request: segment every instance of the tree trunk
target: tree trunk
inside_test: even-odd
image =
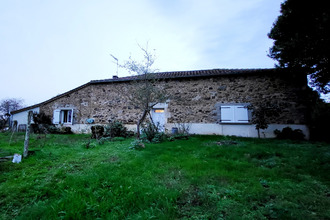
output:
[[[141,125],[144,121],[148,112],[147,110],[144,110],[142,117],[138,120],[137,127],[137,139],[140,139],[140,127]]]
[[[32,120],[33,113],[34,112],[30,111],[28,113],[27,125],[25,138],[24,145],[24,149],[23,156],[25,159],[28,155],[29,140],[30,130],[31,118]]]

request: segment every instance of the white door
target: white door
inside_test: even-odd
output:
[[[156,108],[158,109],[153,109],[152,112],[152,118],[154,123],[159,126],[160,131],[162,132],[164,131],[165,121],[165,110],[160,108]]]

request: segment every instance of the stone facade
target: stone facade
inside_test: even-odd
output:
[[[250,75],[237,75],[185,78],[180,78],[166,79],[158,83],[171,95],[168,101],[168,106],[167,123],[174,123],[182,122],[189,123],[215,123],[219,122],[219,111],[217,106],[222,103],[240,103],[257,104],[261,102],[271,102],[277,104],[281,109],[280,116],[276,118],[271,119],[271,123],[278,124],[306,124],[305,116],[306,112],[306,108],[301,100],[302,94],[302,85],[295,85],[292,81],[283,79],[277,75],[265,74]],[[55,108],[70,108],[74,109],[74,124],[84,124],[88,118],[93,118],[96,124],[104,124],[111,120],[116,119],[128,124],[135,124],[141,111],[128,101],[127,95],[133,85],[128,81],[112,81],[105,83],[100,83],[90,84],[82,88],[67,94],[59,98],[40,106],[40,110],[51,116]]]
[[[157,73],[160,80],[155,85],[165,90],[170,97],[165,103],[161,103],[155,107],[163,110],[159,113],[153,115],[164,123],[165,130],[169,131],[179,123],[189,124],[191,128],[191,133],[233,135],[249,137],[256,137],[257,133],[254,125],[250,124],[251,114],[243,106],[251,104],[257,106],[261,103],[270,103],[278,106],[280,110],[278,115],[270,118],[269,128],[262,131],[264,137],[274,137],[274,130],[289,126],[294,129],[301,129],[308,139],[307,115],[308,111],[306,99],[308,92],[306,78],[294,77],[295,73],[273,69],[232,70],[217,69],[213,70],[187,71],[178,72]],[[94,124],[105,124],[114,119],[121,121],[130,129],[134,129],[136,124],[142,113],[134,104],[129,101],[129,97],[134,89],[136,77],[125,77],[119,78],[93,81],[41,103],[13,112],[13,118],[17,117],[18,123],[27,124],[25,120],[18,120],[29,111],[36,108],[57,120],[63,120],[55,122],[71,127],[74,132],[90,132],[90,125],[86,121],[94,121]],[[233,109],[244,108],[245,116],[244,123],[240,121],[225,122],[222,117],[226,114],[221,115],[227,105]]]

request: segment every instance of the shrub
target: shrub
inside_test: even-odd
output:
[[[164,133],[159,131],[159,122],[156,126],[155,124],[151,122],[146,122],[142,127],[142,132],[141,139],[146,142],[150,142],[157,143],[162,142],[166,137]]]
[[[286,127],[281,130],[283,131],[279,131],[277,128],[274,132],[274,133],[278,139],[284,139],[299,140],[303,140],[305,136],[302,131],[303,130],[297,129],[293,130],[293,129],[289,127]]]
[[[123,124],[123,123],[117,120],[113,120],[115,121],[111,121],[108,125],[105,126],[104,136],[109,137],[125,137],[129,136],[129,132],[128,132],[126,127]]]
[[[252,113],[252,117],[250,122],[255,125],[255,127],[258,133],[258,138],[260,138],[260,129],[267,129],[269,124],[272,117],[279,117],[280,107],[276,104],[268,102],[262,102],[255,105],[251,104],[247,106],[248,110],[251,110]]]
[[[91,126],[92,135],[91,138],[94,139],[98,139],[103,137],[104,131],[104,127],[100,125],[94,125],[96,126]]]
[[[45,125],[41,124],[33,124],[29,125],[31,126],[31,132],[38,134],[41,134],[50,133]]]
[[[49,126],[45,126],[47,127],[47,131],[51,134],[59,134],[60,133],[58,128],[54,125],[47,125]]]
[[[71,127],[67,127],[63,126],[57,127],[54,125],[52,123],[51,117],[42,112],[38,113],[34,113],[33,116],[33,120],[34,124],[31,124],[31,128],[33,133],[42,134],[48,134],[46,133],[55,134],[71,134],[73,133],[71,129]]]
[[[33,133],[40,134],[71,134],[73,133],[71,129],[71,127],[64,127],[66,126],[56,127],[55,125],[41,124],[31,124],[31,130]]]
[[[51,117],[42,112],[38,113],[33,113],[33,120],[35,124],[44,124],[51,125],[52,123]]]
[[[136,139],[132,142],[131,143],[130,149],[135,149],[140,150],[145,148],[145,146],[143,142],[141,141],[143,140]]]
[[[71,127],[64,127],[64,126],[59,129],[59,134],[72,134],[73,133],[71,129]]]

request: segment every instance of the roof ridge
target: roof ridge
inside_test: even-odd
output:
[[[236,74],[239,75],[245,73],[258,73],[268,71],[273,71],[276,69],[274,68],[261,68],[247,69],[241,68],[233,69],[235,68],[227,69],[220,69],[215,68],[215,69],[192,70],[184,71],[171,71],[159,72],[153,73],[161,76],[159,77],[164,79],[173,78],[183,78],[190,77],[215,76]],[[98,80],[92,80],[89,82],[93,84],[96,83],[117,82],[126,81],[130,81],[137,78],[138,75],[134,75],[130,76],[127,76],[115,78],[111,78]]]

